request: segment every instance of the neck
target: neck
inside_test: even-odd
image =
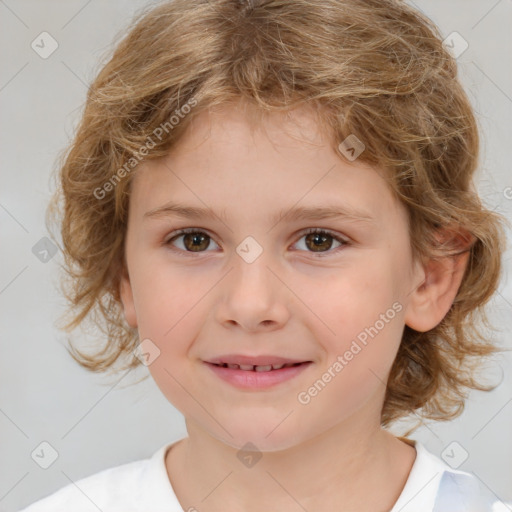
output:
[[[391,509],[398,498],[405,484],[416,455],[414,448],[399,440],[378,426],[361,430],[361,423],[353,424],[346,422],[315,437],[286,449],[261,453],[262,457],[255,463],[248,458],[245,465],[237,456],[240,450],[213,437],[194,423],[187,421],[189,437],[176,444],[168,453],[166,461],[167,471],[178,499],[184,510],[218,511],[229,512],[243,510],[247,512],[254,512],[267,509],[284,511],[313,510],[353,510],[359,512]]]

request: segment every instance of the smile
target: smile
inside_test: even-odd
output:
[[[242,389],[249,389],[256,390],[269,388],[289,380],[295,377],[301,373],[312,364],[311,360],[306,362],[271,365],[256,365],[220,364],[205,362],[204,363],[216,376],[235,387]]]
[[[299,365],[304,363],[294,363],[270,365],[253,365],[233,364],[223,363],[216,366],[226,367],[232,369],[240,369],[246,371],[254,371],[263,372],[275,370],[278,370],[284,367],[290,367]]]

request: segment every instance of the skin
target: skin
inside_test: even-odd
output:
[[[217,112],[202,112],[165,158],[149,161],[138,169],[132,184],[126,242],[126,269],[120,289],[126,320],[139,331],[141,341],[149,338],[161,352],[148,368],[163,394],[184,415],[189,436],[169,450],[165,459],[168,476],[184,510],[231,511],[390,511],[403,489],[416,456],[415,449],[380,427],[380,416],[388,377],[405,325],[422,332],[435,327],[446,314],[459,288],[468,254],[420,265],[412,258],[405,207],[395,200],[380,173],[358,161],[350,162],[336,152],[309,109],[303,108],[284,114],[272,114],[256,123],[248,106],[230,105]],[[314,362],[297,377],[265,391],[238,390],[217,377],[201,361],[226,353],[271,354]],[[343,354],[364,328],[373,325],[396,301],[403,307],[378,333],[307,405],[298,402],[297,394],[308,389]],[[296,206],[321,206],[330,203],[365,210],[373,219],[369,222],[337,219],[270,222],[269,216]],[[177,216],[143,217],[148,212],[171,201],[225,213],[226,219],[185,219]],[[331,237],[321,246],[322,258],[302,231],[308,228],[326,229],[350,243],[342,246]],[[256,260],[248,264],[235,250],[247,236],[252,236],[264,250]],[[184,236],[172,239],[176,230],[187,227],[200,229],[207,238],[196,253]],[[263,457],[251,468],[242,464],[236,454],[248,441],[254,444]]]

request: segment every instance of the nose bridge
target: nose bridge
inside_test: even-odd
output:
[[[275,327],[283,324],[289,316],[288,307],[286,303],[284,286],[274,274],[278,266],[271,256],[271,251],[265,249],[251,237],[247,237],[237,248],[232,257],[232,269],[223,286],[222,298],[217,305],[217,318],[222,323],[235,323],[247,329],[257,329],[259,325],[268,328],[269,324]]]
[[[243,242],[237,247],[236,252],[233,256],[233,262],[234,268],[232,273],[229,293],[234,299],[239,298],[243,298],[246,305],[252,308],[257,307],[260,309],[268,308],[272,302],[276,299],[276,289],[277,285],[275,278],[267,267],[272,266],[270,250],[263,250],[263,246],[255,247],[254,242]]]

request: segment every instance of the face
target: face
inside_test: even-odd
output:
[[[413,270],[405,208],[395,200],[379,172],[358,162],[348,162],[332,148],[308,110],[295,110],[287,117],[274,113],[253,126],[242,110],[227,106],[221,113],[202,113],[166,158],[146,163],[137,171],[132,184],[126,244],[127,275],[120,285],[126,320],[139,331],[140,340],[150,340],[150,372],[164,395],[186,418],[217,439],[238,448],[250,441],[264,451],[283,449],[308,440],[336,426],[366,415],[365,421],[379,424],[387,377],[401,340],[410,292],[417,277]],[[227,354],[253,356],[268,355],[306,363],[288,371],[286,378],[255,373],[241,381],[254,383],[247,388],[222,378],[207,362]],[[317,213],[328,207],[340,211],[333,217]],[[192,209],[209,208],[214,214],[200,214]],[[237,376],[248,370],[220,370]],[[292,211],[306,208],[300,216]]]

